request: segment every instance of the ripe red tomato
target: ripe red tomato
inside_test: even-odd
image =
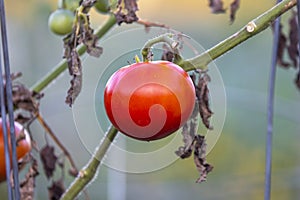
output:
[[[28,133],[24,128],[24,131],[22,125],[17,122],[14,123],[15,129],[15,134],[17,139],[23,131],[25,138],[20,140],[19,140],[17,144],[17,150],[16,148],[17,154],[17,158],[18,160],[24,157],[31,149],[31,142],[30,137]],[[4,148],[4,142],[2,124],[2,118],[0,118],[0,182],[4,181],[6,178],[5,155]],[[9,142],[10,140],[10,132],[9,134]],[[11,146],[9,143],[9,147],[11,148]]]
[[[195,90],[192,81],[189,76],[182,68],[175,64],[167,61],[155,61],[151,62],[145,62],[137,63],[121,68],[110,77],[106,86],[104,93],[104,103],[107,115],[112,124],[122,133],[135,139],[149,141],[164,138],[177,130],[187,121],[193,110],[195,102]]]

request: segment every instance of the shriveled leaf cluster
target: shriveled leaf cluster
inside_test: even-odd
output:
[[[200,115],[203,123],[207,129],[211,129],[213,128],[210,124],[210,119],[213,114],[213,113],[210,108],[209,99],[209,91],[208,84],[210,80],[210,79],[209,75],[205,72],[199,72],[196,74],[195,72],[191,77],[195,86],[196,96],[198,102],[199,110]]]
[[[92,56],[99,57],[102,53],[103,49],[97,45],[97,36],[93,34],[94,30],[90,27],[90,19],[88,13],[91,7],[95,4],[96,0],[83,0],[81,4],[83,8],[82,10],[77,10],[76,15],[76,22],[73,26],[73,30],[71,34],[67,35],[64,39],[64,59],[66,57],[70,76],[71,74],[72,78],[70,82],[71,85],[67,93],[66,102],[68,105],[72,106],[75,100],[79,94],[81,90],[82,86],[82,64],[78,53],[76,47],[81,44],[85,45],[88,53]]]
[[[20,73],[13,73],[11,74],[12,84],[12,96],[13,104],[15,112],[15,120],[21,123],[22,124],[26,123],[32,120],[39,109],[39,101],[43,96],[43,94],[37,93],[33,91],[32,91],[23,84],[17,81],[17,78],[21,77],[23,75]],[[4,86],[5,88],[5,84],[4,82]]]
[[[298,58],[299,58],[298,44],[299,40],[298,37],[298,33],[297,12],[293,11],[292,10],[292,14],[289,20],[289,24],[280,25],[280,33],[278,46],[277,55],[277,64],[282,67],[287,69],[292,67],[297,70],[295,78],[295,83],[297,88],[300,90],[300,75],[299,62]],[[283,26],[289,26],[289,31],[287,36],[283,31]],[[285,55],[286,53],[288,56],[287,58]]]
[[[44,171],[46,175],[46,177],[52,181],[52,185],[48,188],[48,193],[49,199],[54,200],[58,200],[64,192],[65,188],[63,180],[63,176],[57,180],[53,180],[54,172],[56,168],[56,166],[59,166],[62,170],[63,172],[64,168],[64,167],[63,163],[59,162],[58,158],[55,153],[55,149],[54,146],[51,146],[47,144],[40,150],[40,156]]]
[[[182,129],[183,140],[184,142],[184,146],[179,147],[179,149],[175,152],[180,158],[184,159],[189,157],[193,154],[194,158],[194,162],[197,169],[199,173],[199,176],[196,181],[198,183],[202,183],[200,182],[206,181],[207,175],[208,173],[212,171],[213,167],[213,166],[206,162],[206,146],[205,137],[197,134],[198,117],[199,113],[199,108],[197,100],[192,114],[192,115],[190,119],[187,123],[185,123]]]
[[[48,179],[52,177],[55,170],[55,168],[57,160],[57,156],[55,154],[55,150],[53,146],[45,145],[40,151],[40,156],[46,176]]]
[[[205,137],[201,135],[197,134],[198,122],[198,117],[200,113],[202,122],[208,130],[213,128],[210,124],[209,119],[213,114],[210,108],[209,103],[209,90],[207,85],[210,80],[210,78],[206,72],[195,71],[191,76],[195,86],[196,92],[196,100],[193,112],[188,122],[183,126],[182,131],[184,146],[179,147],[179,148],[176,152],[177,155],[183,159],[189,157],[193,154],[194,158],[194,162],[197,169],[199,173],[199,176],[196,182],[199,183],[206,181],[207,174],[212,171],[213,167],[211,164],[207,163],[206,158],[206,144]]]
[[[129,24],[139,20],[138,17],[136,14],[136,13],[138,10],[137,0],[118,0],[117,9],[117,10],[115,13],[116,18],[118,25],[122,25],[120,24],[125,23]]]
[[[20,199],[25,200],[32,200],[34,199],[35,183],[35,177],[39,175],[38,166],[38,162],[34,158],[30,158],[32,159],[30,169],[29,167],[28,171],[25,176],[24,181],[23,179],[20,183]]]
[[[209,0],[209,6],[210,8],[212,13],[217,14],[221,13],[225,13],[227,9],[225,7],[224,9],[224,4],[222,0]],[[230,22],[232,23],[235,19],[236,13],[239,8],[240,4],[240,0],[233,0],[230,5]]]
[[[48,188],[48,196],[50,200],[59,200],[63,193],[64,193],[65,189],[63,181],[63,179],[60,179],[56,181],[53,181],[51,186],[49,187]]]
[[[28,125],[28,131],[30,132],[29,126],[32,121],[41,117],[39,110],[39,101],[44,95],[32,91],[23,84],[15,80],[22,75],[19,73],[15,73],[11,74],[12,84],[12,96],[13,104],[14,108],[15,120],[24,125]],[[21,199],[30,200],[34,199],[35,183],[35,177],[39,174],[38,167],[38,163],[36,159],[29,154],[18,161],[18,165],[19,169],[24,168],[28,163],[32,163],[31,164],[25,177],[20,183],[20,189]],[[58,159],[54,152],[55,150],[53,146],[46,145],[39,151],[42,165],[44,169],[45,174],[48,179],[53,178],[53,174],[55,170],[55,167],[58,163]],[[54,186],[49,189],[49,199],[59,199],[55,197],[61,196],[62,192],[57,192],[59,187],[63,188],[57,180],[56,182],[52,180]],[[18,144],[18,142],[25,138],[25,135],[21,133],[16,139]],[[32,137],[31,139],[34,149],[39,150],[35,142]],[[45,125],[45,120],[41,124],[47,131],[51,127]],[[64,167],[60,165],[61,169]],[[53,189],[52,193],[50,191]]]

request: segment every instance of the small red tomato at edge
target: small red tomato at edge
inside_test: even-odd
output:
[[[166,137],[180,128],[189,118],[193,110],[195,102],[195,90],[191,79],[187,73],[180,67],[172,62],[164,61],[153,61],[151,62],[142,62],[123,67],[114,73],[107,82],[104,93],[104,105],[109,119],[114,126],[121,132],[130,137],[140,140],[148,141],[160,139]]]
[[[29,134],[24,128],[23,130],[23,126],[17,122],[14,122],[15,131],[16,139],[20,139],[17,144],[16,152],[17,154],[17,158],[18,160],[23,158],[31,149],[31,142]],[[5,160],[4,143],[2,123],[2,118],[0,118],[0,182],[6,180],[6,171]],[[10,132],[8,129],[9,135],[9,142],[10,140]],[[21,134],[24,134],[21,139],[18,137],[21,137]],[[8,146],[11,148],[11,145]]]

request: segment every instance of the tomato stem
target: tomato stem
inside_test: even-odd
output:
[[[297,4],[297,0],[283,0],[282,2],[277,4],[272,8],[267,11],[250,22],[238,31],[229,37],[211,48],[199,55],[195,57],[185,60],[179,64],[185,71],[189,71],[197,69],[205,70],[210,62],[219,57],[240,44],[255,35],[261,32],[271,25],[274,20],[278,17]]]
[[[151,49],[155,44],[163,42],[168,44],[170,47],[174,52],[176,61],[179,62],[181,59],[182,61],[178,47],[179,44],[180,43],[175,40],[172,38],[176,35],[172,33],[166,33],[151,39],[146,42],[143,47],[141,51],[141,52],[143,59],[144,62],[148,62],[150,60],[151,56]]]
[[[63,59],[47,74],[39,81],[34,85],[30,89],[36,92],[40,92],[44,89],[53,81],[63,72],[67,69],[67,60],[65,59]],[[95,31],[95,34],[98,38],[99,39],[103,37],[105,33],[107,33],[116,23],[116,19],[114,15],[110,15],[108,19],[100,28]],[[85,45],[79,45],[77,48],[79,55],[83,55],[86,51],[86,49]]]
[[[94,154],[88,162],[86,166],[80,171],[77,177],[70,186],[65,192],[61,198],[61,200],[70,200],[75,198],[82,190],[94,177],[103,158],[117,134],[118,130],[112,126],[110,126],[104,138],[99,144],[94,153]]]
[[[189,71],[197,69],[203,70],[207,70],[207,65],[214,60],[248,39],[257,34],[268,28],[273,21],[278,17],[293,7],[297,4],[297,0],[283,0],[282,2],[275,5],[275,6],[253,20],[243,27],[237,32],[211,48],[199,55],[189,59],[182,59],[178,50],[175,44],[177,43],[173,38],[175,34],[169,33],[164,34],[149,40],[145,44],[142,49],[141,53],[145,62],[149,61],[149,57],[151,56],[151,47],[158,43],[163,42],[167,43],[174,51],[175,56],[174,63],[182,67],[185,71]]]

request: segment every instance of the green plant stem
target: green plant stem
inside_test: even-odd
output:
[[[61,200],[71,200],[75,198],[85,187],[94,177],[102,160],[110,145],[116,136],[118,132],[112,125],[107,132],[104,138],[99,144],[98,148],[95,150],[94,154],[85,167],[81,170],[80,170],[79,174],[73,182],[65,192],[61,198]]]
[[[67,60],[65,59],[63,59],[54,67],[52,71],[51,71],[47,74],[31,88],[32,91],[39,92],[43,90],[46,87],[54,80],[63,72],[67,69],[68,65],[67,64]],[[98,38],[99,39],[113,27],[116,23],[116,19],[114,15],[110,15],[108,19],[99,29],[95,30],[95,34]],[[79,55],[83,55],[86,51],[86,49],[85,45],[79,45],[77,48]]]
[[[297,4],[297,0],[283,0],[282,2],[276,5],[255,19],[250,22],[240,30],[226,39],[221,42],[198,56],[186,60],[179,64],[185,71],[190,71],[196,69],[200,69],[205,70],[210,62],[215,59],[224,54],[233,48],[237,46],[248,39],[261,32],[271,25],[272,22],[278,17],[290,9]]]
[[[199,55],[195,57],[188,59],[184,60],[180,59],[175,60],[174,62],[182,67],[185,71],[189,71],[197,69],[201,69],[203,70],[207,69],[207,65],[212,61],[219,57],[248,39],[261,32],[271,25],[272,22],[278,17],[297,4],[297,0],[283,0],[283,1],[256,18],[250,22],[240,30],[224,40],[218,44]],[[142,49],[141,53],[144,61],[148,61],[149,52],[152,46],[158,43],[163,42],[167,43],[171,48],[177,50],[172,46],[177,42],[172,39],[173,34],[169,33],[154,38],[147,41]]]

